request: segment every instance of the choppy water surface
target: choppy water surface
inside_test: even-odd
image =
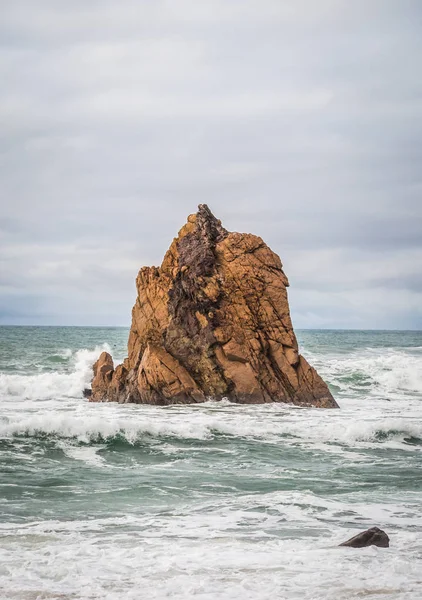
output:
[[[353,598],[422,599],[422,332],[299,331],[302,351],[329,384],[342,410],[303,409],[280,405],[238,406],[223,402],[191,406],[157,407],[86,403],[80,392],[89,381],[91,365],[103,348],[120,360],[125,355],[126,329],[0,327],[0,597],[7,599],[188,599],[323,599],[347,600]],[[391,548],[356,550],[335,545],[373,524],[384,528],[390,536]]]

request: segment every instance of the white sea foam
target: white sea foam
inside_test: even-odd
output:
[[[162,599],[170,597],[180,600],[194,597],[203,600],[221,599],[264,600],[271,598],[318,600],[347,600],[365,597],[401,600],[419,597],[420,574],[418,570],[417,534],[405,528],[397,529],[395,509],[387,510],[382,505],[365,512],[365,506],[353,505],[356,522],[355,527],[337,528],[329,516],[344,508],[339,502],[323,502],[310,493],[278,493],[260,496],[260,501],[277,511],[275,515],[252,512],[258,499],[247,495],[218,505],[202,503],[196,508],[178,509],[169,514],[123,516],[104,519],[73,521],[46,521],[2,527],[3,540],[0,556],[4,571],[0,573],[0,586],[4,598],[66,598],[119,600],[123,598],[136,599],[143,597]],[[389,549],[368,548],[357,551],[336,545],[363,527],[359,520],[381,518],[389,530],[392,544]],[[315,509],[326,509],[329,513],[326,523],[317,520]],[[289,531],[289,522],[299,529],[307,527],[308,537],[298,537],[294,528]]]
[[[5,506],[8,512],[16,501],[17,516],[0,525],[0,599],[46,599],[115,600],[125,598],[224,600],[265,600],[269,598],[316,600],[349,600],[356,598],[411,600],[420,597],[422,511],[416,482],[399,487],[420,454],[422,435],[422,353],[395,349],[370,349],[348,354],[310,356],[310,361],[335,388],[342,409],[327,411],[279,405],[247,406],[214,401],[202,405],[163,407],[88,403],[81,398],[81,389],[90,382],[92,364],[104,346],[66,356],[68,371],[27,376],[9,375],[0,377],[0,393],[3,403],[0,438],[7,439],[6,448],[23,448],[22,462],[28,470],[28,458],[38,461],[34,472],[23,471],[32,485],[12,499],[22,480],[11,481]],[[391,537],[390,549],[369,548],[356,551],[336,545],[372,525],[382,526]],[[55,450],[46,459],[36,444],[39,437],[52,441]],[[33,512],[23,520],[21,511],[26,502]],[[293,481],[294,489],[284,489],[284,481]],[[56,446],[67,455],[61,463]],[[59,482],[54,485],[55,463]]]
[[[98,452],[103,446],[76,446],[66,443],[62,443],[58,445],[63,451],[65,455],[71,458],[82,462],[88,465],[97,467],[103,465],[105,461],[102,457],[98,456]]]
[[[364,394],[369,398],[406,398],[408,393],[422,396],[422,353],[388,348],[382,349],[368,349],[344,355],[322,355],[305,352],[311,363],[315,365],[326,381],[334,386],[341,398],[345,397]],[[80,398],[82,389],[89,385],[92,373],[91,366],[102,350],[112,352],[108,343],[90,350],[82,349],[74,353],[69,349],[64,349],[58,354],[69,361],[69,370],[26,375],[16,374],[0,373],[0,397],[5,400],[9,397],[32,400],[66,398]]]
[[[0,373],[0,396],[3,400],[20,398],[18,400],[39,400],[81,397],[83,388],[88,386],[92,377],[92,365],[102,351],[111,351],[108,343],[91,350],[85,349],[78,350],[73,356],[68,348],[62,352],[66,358],[71,358],[70,372],[58,371],[27,375]]]
[[[83,405],[83,414],[75,414],[75,409],[67,411],[39,411],[24,417],[11,415],[0,423],[0,437],[23,436],[37,437],[47,436],[59,439],[73,439],[82,443],[97,443],[119,437],[131,444],[156,438],[170,437],[182,440],[212,440],[221,436],[231,436],[243,439],[255,439],[275,443],[282,438],[285,445],[297,444],[310,445],[317,443],[355,446],[401,445],[409,451],[417,450],[418,446],[408,444],[413,438],[420,444],[422,440],[422,425],[420,421],[398,415],[383,417],[375,412],[372,416],[365,412],[350,419],[341,411],[334,411],[328,415],[314,409],[297,410],[293,408],[276,406],[260,407],[218,406],[218,403],[209,403],[194,408],[176,407],[171,410],[158,407],[134,407],[132,411],[125,406],[107,405]]]
[[[219,435],[225,435],[274,441],[283,437],[286,444],[300,442],[304,444],[379,445],[400,445],[410,451],[418,447],[407,444],[410,439],[422,440],[419,396],[422,392],[422,355],[390,350],[366,350],[367,356],[349,355],[324,358],[314,357],[326,379],[341,388],[340,411],[323,411],[312,409],[300,409],[279,404],[260,406],[238,406],[227,403],[212,403],[191,407],[177,407],[169,408],[122,406],[111,404],[91,405],[80,401],[82,389],[89,384],[92,364],[102,350],[111,351],[106,344],[93,350],[79,350],[72,358],[73,367],[70,373],[60,372],[26,376],[0,374],[0,392],[13,401],[12,409],[0,425],[0,436],[26,435],[31,436],[45,435],[87,443],[113,439],[117,435],[133,444],[146,438],[167,436],[183,439],[209,440]],[[36,412],[27,412],[28,404],[22,403],[23,418],[17,409],[23,399],[29,402],[41,399],[51,400],[43,411],[39,406]],[[366,387],[361,387],[363,377]],[[21,399],[16,405],[15,398]],[[60,398],[60,404],[54,404]]]
[[[367,348],[344,355],[339,354],[332,356],[320,355],[308,353],[311,363],[315,365],[320,373],[329,382],[336,386],[344,393],[365,393],[370,396],[387,397],[393,395],[397,397],[405,397],[406,392],[415,393],[422,395],[422,353],[416,353],[412,347],[412,352],[401,349],[386,348],[380,349]]]

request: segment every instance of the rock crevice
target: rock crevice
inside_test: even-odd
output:
[[[205,205],[199,205],[198,212],[190,216],[169,248],[160,267],[143,267],[136,278],[137,298],[132,311],[132,323],[128,344],[128,358],[115,369],[110,355],[104,352],[94,366],[91,401],[110,401],[161,404],[201,402],[209,398],[220,399],[224,397],[239,403],[286,402],[304,406],[333,407],[338,406],[323,380],[298,352],[298,346],[291,322],[286,288],[289,284],[280,260],[260,238],[254,235],[228,232]]]

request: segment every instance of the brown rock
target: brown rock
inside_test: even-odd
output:
[[[162,347],[157,347],[149,344],[143,354],[138,370],[138,389],[140,396],[140,401],[145,403],[164,404],[180,403],[203,402],[205,399],[204,395],[186,369],[172,356]]]
[[[358,534],[340,545],[341,546],[346,546],[356,548],[360,548],[369,546],[374,545],[380,547],[389,547],[389,538],[387,534],[382,530],[377,527],[372,528]]]
[[[93,368],[94,376],[92,382],[92,393],[90,397],[90,401],[101,401],[107,399],[114,369],[114,365],[113,360],[110,354],[106,352],[102,352],[98,360],[94,363]]]
[[[259,237],[249,234],[231,233],[225,230],[206,205],[200,205],[197,213],[190,216],[168,250],[160,267],[143,267],[139,272],[136,281],[138,295],[132,311],[132,323],[128,344],[128,358],[114,370],[111,358],[103,353],[95,365],[91,399],[158,404],[201,402],[208,398],[220,399],[226,397],[235,402],[244,403],[287,402],[303,406],[338,407],[323,380],[299,353],[290,317],[287,293],[288,280],[283,271],[281,261]]]

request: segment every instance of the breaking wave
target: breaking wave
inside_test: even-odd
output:
[[[38,374],[23,375],[19,374],[0,373],[0,398],[10,397],[31,400],[42,400],[64,398],[81,398],[83,388],[88,386],[92,377],[92,365],[102,351],[110,352],[110,346],[106,343],[91,350],[81,349],[73,353],[70,349],[66,349],[61,353],[54,354],[47,358],[50,362],[61,363],[71,368],[69,372],[64,371],[42,372]]]
[[[390,348],[376,349],[367,348],[345,355],[331,355],[325,356],[320,354],[306,353],[310,361],[333,388],[335,391],[345,394],[366,394],[372,396],[404,396],[408,393],[422,395],[422,352],[420,348],[399,349]]]
[[[134,445],[147,443],[155,440],[194,441],[210,442],[224,438],[232,438],[269,443],[281,442],[285,445],[313,445],[318,443],[348,446],[399,443],[418,445],[422,443],[422,424],[407,419],[393,418],[367,422],[363,420],[351,425],[338,417],[328,423],[321,418],[315,419],[315,411],[311,410],[307,419],[302,411],[293,416],[288,409],[279,413],[279,418],[271,419],[268,409],[263,416],[251,409],[239,416],[238,406],[232,408],[224,407],[221,417],[206,411],[214,406],[210,403],[191,413],[188,420],[185,410],[164,415],[159,408],[148,410],[143,407],[139,410],[150,412],[150,416],[141,416],[133,414],[131,418],[119,416],[114,411],[107,415],[81,417],[59,413],[34,415],[23,419],[4,421],[0,424],[0,439],[30,438],[37,440],[70,440],[81,444],[114,443]]]
[[[160,407],[107,404],[91,405],[81,401],[83,388],[89,385],[92,374],[92,365],[102,350],[111,351],[107,343],[90,350],[82,349],[74,352],[64,349],[59,355],[68,363],[61,370],[28,375],[0,373],[0,396],[9,408],[0,422],[0,438],[24,438],[72,441],[78,444],[114,443],[135,445],[156,439],[193,440],[211,441],[231,437],[275,443],[310,445],[319,443],[339,446],[368,445],[398,445],[410,447],[420,445],[422,438],[422,425],[413,413],[418,410],[422,393],[422,352],[417,349],[407,352],[403,349],[365,349],[358,354],[324,356],[320,354],[309,357],[332,388],[342,408],[339,412],[304,409],[278,404],[240,407],[226,402],[212,402],[194,406]],[[33,403],[41,400],[49,400],[44,409],[31,410]]]
[[[422,396],[422,349],[417,348],[401,349],[386,348],[376,349],[366,348],[361,351],[345,355],[338,354],[332,355],[317,354],[305,350],[305,355],[317,369],[339,398],[363,394],[372,398],[405,397],[409,394]],[[32,374],[0,373],[0,398],[11,397],[32,400],[42,400],[62,398],[81,398],[83,388],[89,385],[92,374],[92,365],[102,351],[111,352],[110,346],[106,343],[91,349],[81,349],[75,352],[65,349],[48,357],[47,361],[58,369]]]
[[[139,588],[152,598],[265,598],[274,597],[347,600],[352,597],[419,598],[421,544],[420,461],[422,445],[422,348],[408,348],[416,336],[401,339],[402,346],[369,348],[347,345],[337,333],[303,337],[313,345],[303,352],[331,386],[342,409],[323,410],[278,404],[242,405],[211,401],[203,404],[159,407],[86,402],[81,393],[91,378],[93,362],[108,345],[93,347],[107,338],[119,359],[125,350],[123,333],[58,332],[42,332],[48,343],[41,348],[27,347],[21,331],[22,349],[15,358],[3,355],[4,372],[0,377],[0,422],[1,490],[5,508],[0,528],[2,532],[0,598],[139,598]],[[336,545],[373,524],[384,528],[392,541],[389,549],[368,548],[353,552]],[[83,345],[93,350],[76,350]]]

